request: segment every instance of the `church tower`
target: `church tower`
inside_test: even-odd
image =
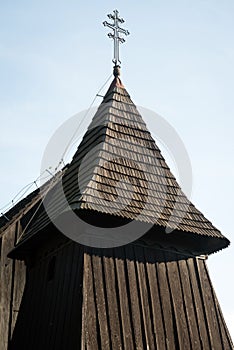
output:
[[[13,306],[16,298],[19,308],[13,324],[12,319],[14,312],[8,307],[10,316],[2,315],[1,323],[8,322],[8,337],[3,346],[9,341],[9,349],[62,349],[116,349],[185,350],[189,349],[232,350],[233,345],[208,273],[206,261],[208,255],[227,247],[230,243],[189,200],[176,181],[143,119],[130,97],[120,78],[119,43],[124,40],[119,35],[129,33],[118,25],[124,21],[118,16],[118,10],[109,16],[113,23],[103,22],[115,32],[109,35],[114,41],[114,75],[113,80],[70,163],[39,191],[35,191],[10,213],[6,213],[7,221],[1,221],[4,254],[8,251],[12,266],[11,296],[6,297],[8,304]],[[21,297],[15,297],[15,292],[22,289]],[[25,262],[26,268],[24,272],[21,261]],[[13,237],[10,244],[9,237]]]

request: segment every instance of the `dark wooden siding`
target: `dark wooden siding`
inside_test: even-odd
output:
[[[103,251],[92,249],[87,249],[84,256],[84,280],[83,293],[84,297],[82,331],[82,349],[158,349],[162,350],[183,349],[229,350],[233,348],[231,340],[223,318],[220,309],[215,293],[211,284],[205,261],[201,259],[179,257],[175,254],[136,246],[129,245],[125,247]]]
[[[69,243],[49,253],[40,259],[36,259],[35,263],[30,267],[28,267],[26,284],[21,306],[20,310],[10,344],[10,349],[38,350],[45,349],[79,349],[80,340],[81,320],[82,287],[83,271],[83,252],[80,246],[70,241]]]
[[[44,256],[35,259],[35,264],[28,268],[27,281],[19,314],[13,334],[10,349],[16,350],[43,349],[57,350],[74,349],[90,350],[97,349],[123,349],[196,350],[227,350],[234,349],[209,277],[205,260],[192,257],[184,257],[175,252],[156,249],[130,244],[126,246],[112,249],[97,249],[84,247],[70,241],[51,251],[48,245],[44,247]]]
[[[7,350],[8,346],[8,342],[12,335],[20,306],[25,284],[25,267],[24,262],[20,261],[16,261],[11,259],[6,256],[15,245],[16,241],[19,237],[21,230],[19,222],[16,221],[8,227],[4,233],[1,238],[1,248],[0,279],[0,350]]]

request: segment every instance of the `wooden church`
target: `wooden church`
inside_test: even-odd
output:
[[[210,279],[206,263],[207,256],[228,246],[229,242],[186,197],[169,168],[137,109],[120,79],[120,72],[116,59],[113,80],[100,105],[71,162],[50,181],[17,204],[0,218],[1,252],[0,321],[0,350],[37,350],[46,349],[63,350],[130,349],[171,350],[179,349],[232,350],[233,346],[222,312]],[[116,10],[110,17],[114,20],[115,35],[119,36],[118,15]]]

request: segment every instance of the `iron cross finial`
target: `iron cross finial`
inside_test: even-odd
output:
[[[117,15],[119,14],[118,10],[114,10],[113,13],[115,14],[107,14],[108,18],[113,20],[113,23],[111,24],[106,21],[103,22],[103,25],[108,27],[112,29],[115,32],[113,33],[109,33],[108,36],[114,40],[114,59],[112,60],[116,67],[117,66],[119,62],[121,65],[121,62],[119,58],[119,43],[124,43],[125,41],[125,39],[119,36],[120,32],[122,34],[128,35],[130,34],[128,30],[122,29],[124,28],[119,27],[119,23],[124,23],[124,20]]]

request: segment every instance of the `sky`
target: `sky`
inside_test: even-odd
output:
[[[174,128],[186,147],[192,167],[193,177],[192,201],[204,214],[230,241],[234,241],[232,217],[233,213],[234,140],[233,136],[234,124],[234,2],[230,0],[165,1],[165,0],[139,2],[135,1],[66,1],[18,1],[0,2],[0,107],[1,129],[0,148],[1,154],[0,191],[0,208],[4,207],[26,185],[32,182],[39,176],[41,162],[45,148],[56,129],[72,116],[89,107],[97,92],[112,72],[112,57],[113,45],[107,35],[108,31],[101,23],[107,19],[106,15],[117,8],[126,22],[122,25],[131,32],[120,51],[122,64],[121,77],[135,104],[153,110],[161,116]],[[229,248],[209,257],[208,264],[210,275],[230,331],[234,339],[234,309],[233,294],[234,286],[233,275],[234,249],[232,244]],[[149,123],[148,128],[156,130],[157,126]],[[97,105],[101,102],[100,98],[95,101]],[[171,160],[166,158],[170,165]]]

